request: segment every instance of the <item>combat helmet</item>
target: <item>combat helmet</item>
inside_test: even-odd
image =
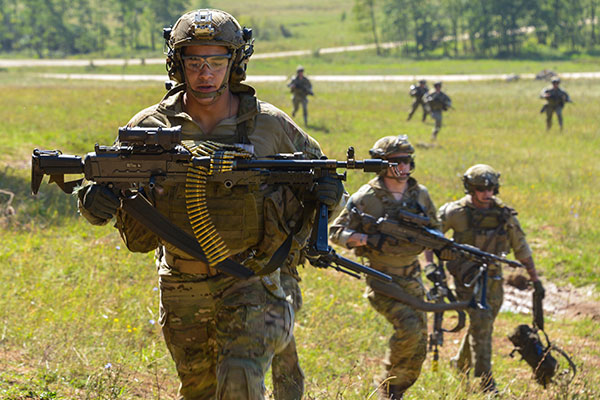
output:
[[[388,159],[389,155],[397,153],[405,153],[411,155],[411,160],[410,164],[412,172],[415,168],[414,154],[415,150],[409,140],[407,135],[399,135],[395,136],[388,136],[378,139],[369,151],[370,157],[377,159]],[[385,169],[382,174],[386,173]]]
[[[554,76],[551,80],[551,83],[560,83],[561,81],[559,77],[558,76]]]
[[[474,193],[476,187],[492,187],[494,194],[498,194],[500,185],[499,180],[500,174],[490,166],[485,164],[476,164],[469,168],[464,174],[462,179],[465,191],[465,193],[470,194]]]
[[[246,69],[248,60],[253,53],[253,47],[252,30],[248,28],[242,28],[236,19],[225,11],[212,9],[201,9],[189,12],[180,17],[172,28],[164,28],[163,35],[166,42],[167,51],[166,68],[170,79],[178,83],[185,83],[185,76],[182,55],[183,48],[187,46],[202,45],[224,46],[229,50],[231,57],[225,78],[221,86],[217,91],[209,93],[193,93],[201,97],[214,97],[220,95],[231,84],[238,84],[246,78]]]
[[[302,65],[298,65],[296,69],[297,74],[299,72],[304,72],[304,67]]]

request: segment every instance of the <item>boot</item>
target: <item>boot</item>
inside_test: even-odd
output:
[[[404,391],[400,385],[384,385],[380,387],[380,400],[399,400],[403,399],[403,395]]]
[[[499,394],[499,392],[496,386],[495,380],[493,378],[491,374],[486,374],[481,377],[481,383],[480,381],[481,389],[484,393],[490,394],[494,396]]]
[[[390,400],[401,400],[403,397],[404,390],[398,385],[389,385],[388,391]]]

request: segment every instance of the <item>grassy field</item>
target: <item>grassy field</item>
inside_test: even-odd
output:
[[[539,60],[527,59],[502,61],[486,59],[436,59],[432,60],[405,58],[396,50],[378,57],[373,50],[295,57],[264,59],[252,59],[248,67],[248,75],[291,75],[299,64],[305,66],[307,75],[338,75],[345,74],[356,75],[379,74],[412,74],[416,75],[439,74],[480,74],[537,73],[546,68],[560,73],[571,72],[588,72],[600,70],[600,65],[596,58],[583,58],[568,60]],[[77,67],[33,67],[21,69],[23,72],[32,73],[46,72],[57,73],[102,73],[125,74],[166,74],[164,64],[159,65],[99,66]],[[257,43],[255,52],[264,52]],[[164,57],[159,54],[154,57]]]
[[[0,299],[0,399],[172,399],[177,384],[174,370],[156,322],[158,310],[157,282],[151,255],[129,254],[113,227],[92,227],[76,214],[75,199],[65,195],[56,187],[43,185],[37,199],[29,196],[29,158],[33,148],[59,149],[68,154],[81,154],[92,150],[94,143],[111,144],[117,130],[138,110],[157,101],[164,94],[160,85],[42,81],[29,76],[15,84],[13,71],[0,74],[0,117],[4,121],[0,144],[0,188],[15,193],[14,216],[0,218],[0,278],[3,282]],[[365,158],[375,139],[385,135],[406,133],[418,147],[416,178],[427,186],[437,206],[462,195],[460,177],[469,165],[485,161],[502,172],[501,198],[517,209],[544,280],[598,288],[600,260],[598,253],[600,205],[598,192],[600,168],[597,158],[600,139],[597,115],[600,93],[591,89],[596,81],[566,81],[562,84],[576,103],[564,109],[566,130],[546,132],[538,98],[540,82],[447,84],[444,89],[457,109],[446,113],[437,146],[427,147],[432,125],[405,121],[410,100],[405,85],[367,84],[318,84],[311,102],[308,132],[316,138],[330,157],[343,158],[350,144]],[[313,399],[368,399],[391,328],[361,297],[364,283],[332,271],[315,270],[309,266],[302,271],[305,307],[297,318],[296,330],[303,367],[307,376],[307,397]],[[495,332],[495,374],[506,399],[599,399],[600,334],[595,320],[562,318],[547,321],[547,328],[555,342],[573,355],[580,372],[571,386],[557,385],[545,391],[530,380],[530,372],[524,363],[508,357],[511,348],[505,336],[519,323],[528,322],[530,317],[501,313]],[[458,346],[459,334],[447,334],[438,373],[431,370],[429,359],[418,382],[408,394],[407,399],[483,399],[449,369],[447,362]],[[257,85],[259,96],[290,112],[292,106],[284,83]],[[352,193],[371,176],[350,172],[347,187]],[[8,197],[0,194],[0,212]]]

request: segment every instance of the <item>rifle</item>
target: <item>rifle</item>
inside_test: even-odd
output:
[[[85,179],[107,187],[121,198],[123,210],[163,239],[192,256],[222,271],[239,278],[247,278],[255,274],[250,269],[228,258],[228,252],[208,216],[205,199],[193,207],[193,215],[188,211],[192,225],[192,217],[198,222],[195,238],[174,224],[155,209],[146,198],[146,191],[166,183],[182,183],[195,185],[201,195],[207,182],[218,182],[229,188],[239,184],[258,184],[289,185],[309,191],[320,177],[328,176],[341,180],[346,180],[346,173],[337,173],[338,168],[363,170],[367,172],[378,172],[392,164],[380,159],[355,160],[353,148],[349,148],[346,161],[324,159],[314,160],[304,159],[303,153],[287,154],[278,154],[265,159],[253,159],[251,153],[237,146],[227,146],[211,142],[203,142],[195,148],[181,143],[181,126],[172,128],[119,128],[117,144],[110,146],[95,145],[94,151],[87,154],[84,158],[74,155],[65,155],[59,150],[48,151],[35,149],[32,155],[32,193],[37,194],[45,174],[50,176],[49,183],[55,182],[64,192],[70,194],[83,183],[83,179],[65,182],[65,174],[83,174]],[[314,232],[317,251],[321,252],[327,242],[327,205],[317,204],[319,218]],[[265,268],[257,273],[261,275],[273,272],[287,255],[292,242],[290,235],[283,245],[277,250]],[[200,240],[199,234],[206,234],[205,241]],[[376,272],[372,269],[374,276],[385,279]],[[360,268],[360,272],[371,272]]]
[[[487,265],[495,263],[502,263],[514,267],[524,267],[520,262],[511,260],[483,251],[476,247],[470,245],[457,243],[452,239],[446,238],[442,232],[429,226],[430,222],[429,218],[401,210],[397,211],[397,220],[393,220],[386,216],[378,219],[362,212],[355,207],[350,212],[359,219],[362,226],[362,231],[369,235],[382,235],[380,243],[387,239],[415,244],[432,250],[439,258],[443,251],[450,251],[459,258],[474,262],[480,266],[473,277],[465,286],[470,287],[475,285],[474,294],[481,290],[481,298],[475,305],[481,308],[487,308],[486,300],[487,272]]]
[[[438,346],[443,346],[443,332],[457,332],[464,328],[466,321],[466,316],[464,311],[460,310],[456,310],[458,315],[458,320],[456,326],[450,330],[443,327],[443,312],[436,312],[433,318],[434,320],[432,332],[429,336],[428,346],[428,350],[433,352],[433,356],[432,369],[437,372],[439,356]],[[427,299],[437,304],[444,303],[445,297],[452,303],[456,303],[457,301],[453,293],[448,287],[445,272],[441,260],[440,264],[435,264],[435,269],[426,275],[429,280],[433,283],[433,287],[427,292]]]

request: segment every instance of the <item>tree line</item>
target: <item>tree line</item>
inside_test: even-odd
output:
[[[597,10],[600,0],[355,0],[353,12],[362,27],[372,32],[376,43],[382,40],[405,41],[405,52],[419,56],[439,52],[446,56],[514,56],[544,48],[572,52],[594,49],[599,43]]]
[[[103,54],[110,46],[118,51],[147,49],[154,50],[162,47],[162,36],[159,27],[171,25],[187,8],[187,0],[0,0],[0,52],[15,52],[32,51],[39,57],[74,55],[96,52]]]
[[[359,28],[371,35],[377,44],[382,40],[406,42],[403,48],[404,53],[419,56],[441,53],[446,56],[513,56],[526,53],[531,49],[545,48],[550,50],[579,51],[597,48],[600,43],[597,11],[600,0],[354,0],[354,14],[359,22]],[[189,0],[0,0],[0,53],[34,52],[40,58],[94,53],[98,54],[123,55],[146,50],[154,52],[162,47],[163,42],[160,27],[171,25],[189,7]],[[268,29],[257,29],[255,33],[269,41]],[[193,7],[209,7],[209,0],[200,0]]]

